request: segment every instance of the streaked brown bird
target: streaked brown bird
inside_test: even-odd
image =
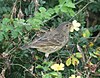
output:
[[[65,46],[69,39],[69,30],[72,25],[72,23],[68,22],[70,23],[64,22],[63,23],[58,26],[58,27],[51,31],[47,32],[42,36],[37,39],[33,40],[31,43],[26,46],[23,47],[28,49],[29,48],[35,48],[39,51],[45,53],[45,56],[48,57],[49,55],[50,54],[55,52],[59,50],[64,46]]]

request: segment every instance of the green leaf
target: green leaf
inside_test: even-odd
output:
[[[7,24],[9,21],[10,23],[10,19],[6,18],[5,17],[2,21],[3,24]]]
[[[74,16],[75,14],[75,12],[71,9],[73,8],[68,7],[64,5],[63,5],[61,9],[61,11],[65,13],[71,15],[69,16]]]
[[[50,68],[46,66],[44,66],[43,69],[44,71],[48,71]]]
[[[46,74],[41,77],[43,78],[52,78],[50,74]]]
[[[69,0],[66,0],[66,6],[71,8],[75,8],[75,4],[71,2],[73,1]]]
[[[98,70],[99,74],[100,72],[100,67]]]
[[[67,13],[68,13],[68,7],[64,6],[62,6],[61,11]]]
[[[75,52],[76,57],[78,58],[82,58],[82,54],[77,52],[76,54]]]
[[[43,13],[44,12],[46,12],[46,9],[44,7],[40,7],[39,10],[39,11]]]
[[[89,53],[90,55],[91,56],[95,58],[96,58],[98,57],[94,54],[93,53]]]
[[[60,9],[59,6],[55,6],[54,11],[55,9],[56,14],[57,12],[58,14]]]
[[[14,39],[18,37],[18,32],[15,30],[14,29],[11,33],[13,38],[14,38]]]
[[[65,0],[59,0],[60,5],[61,4],[63,4],[67,1]]]
[[[7,8],[6,7],[2,7],[2,10],[6,13],[7,12]]]
[[[26,30],[30,31],[32,28],[32,26],[25,26]]]
[[[43,17],[46,19],[50,19],[51,14],[49,13],[45,13],[42,15],[46,15]]]
[[[36,68],[43,69],[43,66],[39,65],[37,66],[36,67]]]
[[[70,16],[74,16],[75,14],[75,12],[71,9],[73,8],[68,8],[68,12]]]
[[[0,32],[0,41],[2,41],[4,39],[3,32]]]
[[[87,37],[86,38],[90,37],[90,33],[88,29],[86,27],[83,31],[83,37]]]
[[[49,74],[53,77],[51,78],[62,78],[62,73],[58,72],[52,72]]]
[[[54,76],[58,76],[58,73],[56,72],[51,72],[50,74]]]
[[[7,41],[9,39],[8,32],[3,32],[4,37]]]
[[[47,13],[54,14],[54,9],[50,8],[49,8],[47,12]]]
[[[68,58],[66,62],[67,67],[68,66],[71,65],[71,58]]]
[[[77,58],[73,57],[72,58],[72,65],[74,65],[74,66],[79,64],[79,60]]]

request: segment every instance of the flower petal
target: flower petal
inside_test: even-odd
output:
[[[79,31],[79,28],[75,28],[76,31]]]
[[[74,26],[71,26],[70,28],[70,32],[73,32],[74,30]]]
[[[51,70],[52,69],[56,71],[58,70],[59,64],[55,64],[51,66]]]
[[[51,66],[51,70],[52,69],[55,71],[64,70],[64,64],[62,63],[58,64],[55,64]]]
[[[71,75],[72,78],[75,78],[75,75]]]
[[[75,20],[73,21],[72,22],[73,25],[77,23],[77,21]]]
[[[77,22],[75,25],[75,26],[80,27],[81,25],[81,24]]]
[[[62,63],[60,63],[60,67],[64,67],[64,64]]]
[[[81,78],[81,76],[77,76],[76,78]]]

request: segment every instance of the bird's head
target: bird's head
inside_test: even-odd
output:
[[[67,32],[65,33],[69,32],[70,28],[72,25],[72,23],[68,22],[64,22],[60,24],[57,28],[57,30]]]

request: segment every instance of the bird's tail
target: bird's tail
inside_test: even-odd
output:
[[[28,45],[24,45],[20,47],[21,50],[25,50],[30,48],[30,46]]]

